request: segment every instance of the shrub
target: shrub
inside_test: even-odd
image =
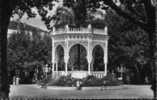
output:
[[[116,86],[122,84],[122,81],[120,81],[111,74],[109,73],[108,75],[100,79],[101,78],[96,78],[96,77],[91,75],[86,77],[87,78],[80,79],[80,81],[82,82],[81,86]],[[56,86],[76,86],[76,81],[79,80],[79,79],[72,78],[69,74],[68,76],[62,76],[56,79],[46,79],[41,81],[40,84],[41,85]]]
[[[116,86],[122,84],[122,81],[120,81],[111,74],[109,72],[109,74],[101,79],[97,78],[94,76],[89,76],[82,80],[83,82],[82,86]]]
[[[44,85],[50,82],[51,81],[55,80],[53,79],[52,79],[51,75],[48,75],[47,78],[41,79],[43,80],[39,80],[35,83],[39,85]]]
[[[102,80],[98,78],[97,78],[94,76],[88,76],[82,80],[82,86],[102,86],[103,84]]]
[[[62,76],[57,79],[53,81],[51,81],[48,83],[47,84],[47,85],[52,86],[74,86],[76,82],[76,79],[75,79],[70,76]]]
[[[115,76],[110,73],[108,73],[107,76],[106,76],[101,79],[103,83],[105,80],[106,84],[103,85],[110,86],[114,86],[122,84],[123,82],[114,77]]]

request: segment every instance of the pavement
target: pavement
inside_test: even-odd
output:
[[[87,98],[102,99],[120,99],[137,98],[141,98],[152,99],[153,97],[153,93],[151,89],[150,90],[150,85],[128,85],[112,86],[108,86],[103,88],[103,90],[102,91],[102,87],[83,87],[82,90],[76,90],[76,87],[59,87],[53,86],[45,88],[41,88],[40,86],[34,84],[32,85],[11,85],[10,92],[10,94],[9,94],[11,98],[18,96],[35,97],[42,97],[59,98],[72,98],[70,99],[76,98],[83,99]]]

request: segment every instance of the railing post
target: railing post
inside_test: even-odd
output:
[[[65,51],[64,57],[65,65],[65,73],[67,76],[68,72],[68,66],[69,54],[69,46],[68,39],[65,39],[65,42],[66,46],[64,47]]]
[[[91,74],[90,70],[91,72],[91,63],[92,59],[91,46],[91,41],[88,37],[88,44],[87,51],[87,55],[88,67],[88,72],[89,76]]]

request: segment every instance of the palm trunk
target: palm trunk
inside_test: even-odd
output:
[[[7,31],[10,19],[11,13],[12,13],[11,9],[10,9],[8,4],[6,2],[4,3],[5,2],[1,3],[3,2],[0,3],[5,5],[0,9],[0,37],[1,53],[1,57],[0,72],[0,98],[8,98],[9,92],[9,84],[8,75],[7,60]]]

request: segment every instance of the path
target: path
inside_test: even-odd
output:
[[[100,87],[93,87],[83,88],[83,90],[79,91],[74,88],[70,88],[64,87],[65,88],[58,87],[60,88],[55,87],[47,88],[49,89],[40,88],[36,85],[19,85],[17,86],[11,86],[10,97],[17,96],[23,96],[40,97],[45,96],[59,98],[97,98],[101,99],[104,98],[152,98],[153,96],[153,92],[150,90],[150,86],[148,85],[125,85],[113,87],[108,87],[104,90],[102,91],[101,92]]]

